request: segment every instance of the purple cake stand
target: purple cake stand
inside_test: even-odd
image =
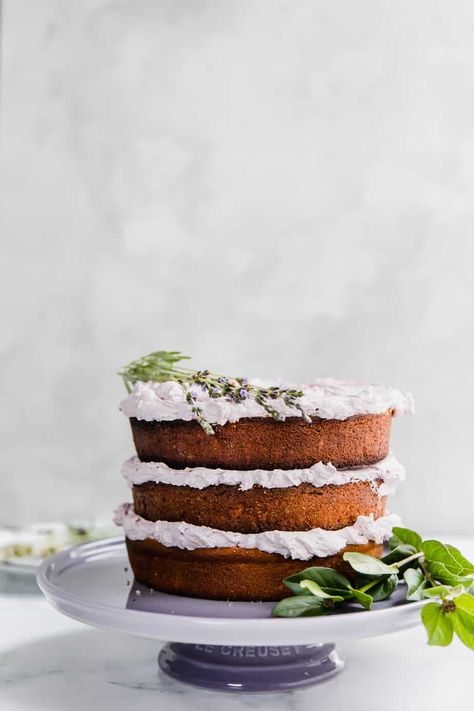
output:
[[[343,663],[339,658],[332,644],[293,646],[227,646],[168,643],[160,653],[158,659],[161,670],[179,681],[201,687],[221,691],[246,692],[268,692],[285,691],[310,685],[328,679],[343,668]]]
[[[255,692],[284,691],[309,685],[330,678],[345,666],[336,653],[334,644],[286,645],[218,645],[171,642],[166,644],[158,655],[159,667],[166,673],[179,681],[214,690]],[[233,603],[194,599],[158,593],[134,581],[127,602],[127,608],[147,612],[178,614],[192,618],[197,614],[204,617],[248,621],[263,613],[267,619],[274,603]]]
[[[415,625],[419,621],[421,603],[407,603],[401,590],[388,601],[376,604],[371,612],[348,606],[344,612],[323,617],[286,619],[270,617],[273,603],[253,603],[201,600],[151,591],[134,580],[130,570],[123,539],[110,539],[69,548],[47,559],[38,571],[38,584],[50,603],[60,612],[88,624],[155,640],[173,640],[165,645],[159,655],[159,667],[168,675],[182,682],[213,690],[239,692],[267,692],[286,691],[307,686],[331,678],[343,669],[343,663],[336,652],[334,642],[389,633]],[[320,640],[331,640],[330,644]]]

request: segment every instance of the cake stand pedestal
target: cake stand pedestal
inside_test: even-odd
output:
[[[344,665],[338,656],[333,644],[320,644],[297,646],[236,646],[198,645],[174,643],[167,643],[160,653],[158,659],[160,668],[166,673],[179,681],[208,689],[221,691],[266,692],[285,691],[310,685],[328,679],[342,669]]]
[[[159,653],[159,665],[162,671],[181,682],[213,690],[239,692],[267,692],[286,691],[311,685],[334,676],[344,668],[333,644],[337,641],[389,633],[415,625],[419,620],[421,603],[406,603],[402,589],[398,590],[390,600],[375,604],[371,612],[356,606],[345,605],[344,611],[322,617],[306,618],[271,618],[272,603],[254,603],[201,600],[156,592],[134,581],[130,571],[123,538],[80,545],[63,551],[47,559],[39,570],[37,578],[39,586],[51,604],[62,613],[88,624],[151,639],[170,640]]]

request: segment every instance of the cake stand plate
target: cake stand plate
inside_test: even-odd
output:
[[[285,691],[306,686],[330,678],[342,670],[343,664],[335,649],[334,643],[342,640],[385,634],[418,624],[422,602],[407,603],[400,588],[387,602],[375,603],[373,611],[366,611],[356,606],[346,605],[344,611],[322,617],[304,618],[271,618],[272,603],[233,602],[205,600],[165,594],[150,589],[136,582],[130,569],[124,542],[121,538],[78,545],[53,555],[42,564],[37,575],[38,585],[50,603],[59,611],[84,623],[150,639],[171,640],[159,653],[159,665],[164,672],[180,681],[215,690],[252,692]]]

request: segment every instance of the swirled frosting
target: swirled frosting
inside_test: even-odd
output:
[[[225,531],[204,526],[198,526],[184,522],[150,521],[144,519],[135,513],[132,504],[123,504],[115,511],[114,520],[117,525],[122,525],[127,539],[134,540],[154,539],[166,547],[175,547],[187,550],[236,547],[246,549],[256,549],[270,553],[276,553],[286,558],[308,560],[313,557],[326,557],[337,553],[348,545],[360,545],[370,542],[381,543],[390,537],[393,526],[398,525],[401,519],[395,514],[387,514],[376,519],[372,516],[359,516],[353,525],[332,531],[319,528],[306,531],[283,531],[275,530],[252,534]]]
[[[321,379],[306,385],[277,384],[282,387],[294,387],[303,391],[303,396],[298,400],[307,416],[317,416],[324,419],[343,420],[355,415],[382,413],[390,409],[395,415],[409,414],[415,410],[412,396],[385,385],[350,381],[342,381],[331,379]],[[121,402],[120,409],[127,417],[150,421],[193,420],[195,416],[186,398],[184,389],[179,383],[172,381],[159,383],[151,382],[137,382],[129,396]],[[235,422],[243,418],[271,416],[252,397],[238,404],[224,397],[211,398],[206,391],[197,386],[193,386],[197,402],[204,416],[210,423],[223,425],[227,422]],[[301,416],[298,411],[286,405],[282,399],[272,400],[272,405],[283,418]],[[254,383],[268,387],[270,383]]]
[[[307,469],[285,470],[251,470],[247,471],[218,469],[200,467],[175,470],[163,463],[151,462],[141,462],[137,455],[125,462],[122,468],[122,474],[129,485],[139,485],[149,482],[168,484],[175,486],[187,486],[192,488],[201,489],[212,486],[223,485],[235,486],[244,491],[256,486],[268,488],[288,488],[304,483],[310,483],[317,488],[327,485],[343,485],[353,482],[368,481],[372,483],[380,496],[393,494],[398,484],[405,476],[405,468],[392,454],[382,460],[372,465],[341,469],[337,469],[331,464],[318,463]],[[379,480],[383,480],[380,485],[375,484]]]

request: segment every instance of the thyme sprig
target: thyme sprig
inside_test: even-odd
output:
[[[380,559],[355,552],[346,552],[343,556],[345,562],[352,570],[352,581],[334,569],[322,567],[308,568],[285,579],[284,583],[295,595],[282,600],[271,610],[274,616],[291,617],[323,615],[335,610],[337,606],[349,602],[358,603],[369,610],[374,602],[388,599],[402,581],[406,584],[405,597],[409,601],[431,600],[421,608],[421,617],[427,633],[429,645],[447,646],[451,643],[454,633],[468,647],[474,651],[474,596],[470,592],[474,583],[474,564],[470,562],[454,547],[435,540],[423,540],[417,533],[405,528],[395,527],[389,543],[390,551]]]
[[[287,407],[292,409],[307,422],[311,422],[310,418],[305,412],[299,400],[303,396],[303,392],[296,389],[274,386],[263,388],[249,382],[248,378],[240,377],[234,378],[214,373],[208,370],[194,370],[177,364],[190,358],[177,351],[157,351],[131,362],[118,371],[129,394],[136,382],[160,382],[175,381],[181,385],[184,391],[186,401],[189,405],[194,416],[207,434],[214,434],[214,428],[206,418],[199,404],[199,391],[204,392],[211,398],[225,398],[230,402],[241,403],[251,398],[276,420],[284,420],[285,416],[277,409],[275,401],[282,400]]]

